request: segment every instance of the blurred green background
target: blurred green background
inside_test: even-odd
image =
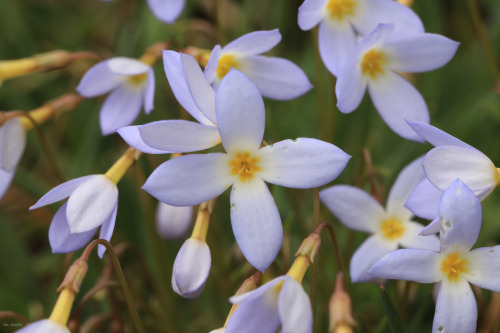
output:
[[[292,60],[305,71],[315,88],[297,100],[282,102],[265,100],[267,112],[265,140],[269,143],[289,138],[314,137],[332,142],[354,157],[334,184],[354,184],[369,190],[364,147],[370,152],[380,197],[384,198],[400,170],[408,163],[427,151],[431,146],[403,140],[385,125],[367,97],[357,111],[346,116],[334,107],[334,80],[315,56],[314,33],[297,27],[297,13],[301,0],[189,0],[180,19],[173,26],[155,20],[144,0],[87,1],[37,0],[1,0],[0,5],[0,61],[22,58],[56,49],[96,52],[106,58],[114,56],[140,57],[146,48],[158,41],[171,41],[173,50],[193,46],[210,49],[217,43],[224,44],[248,32],[279,28],[283,37],[281,43],[269,53]],[[228,192],[217,201],[207,241],[212,252],[212,269],[204,291],[196,301],[183,299],[171,290],[170,279],[174,258],[183,241],[164,241],[155,233],[154,214],[157,202],[140,189],[147,176],[169,156],[144,156],[119,184],[119,209],[112,245],[125,246],[121,262],[148,332],[206,332],[222,326],[230,308],[229,298],[253,271],[236,250],[229,218]],[[427,32],[442,34],[461,43],[454,59],[441,69],[411,77],[428,104],[432,124],[476,147],[500,166],[500,85],[491,67],[467,1],[447,0],[416,0],[412,7],[421,17]],[[26,150],[9,191],[0,202],[0,310],[15,311],[32,321],[49,316],[57,296],[56,290],[69,264],[78,257],[51,253],[47,235],[51,219],[59,204],[31,212],[27,208],[60,182],[51,171],[47,158],[34,131],[30,131]],[[101,137],[97,116],[104,97],[85,101],[74,111],[51,120],[41,126],[66,180],[85,175],[105,172],[128,147],[117,134]],[[0,110],[31,110],[60,95],[72,93],[83,75],[95,62],[91,60],[79,60],[64,69],[7,80],[0,87]],[[286,272],[301,241],[312,229],[313,192],[309,190],[290,190],[276,186],[270,186],[281,214],[285,232],[284,244],[277,260],[282,274]],[[434,310],[431,285],[407,284],[408,292],[404,301],[398,289],[405,287],[391,280],[386,287],[398,308],[408,332],[430,332]],[[81,322],[106,317],[90,332],[133,331],[119,288],[97,294],[83,308]],[[349,285],[358,332],[388,332],[378,287],[371,283]],[[333,290],[336,265],[331,242],[324,236],[319,262],[316,332],[328,331],[328,300]],[[156,83],[155,108],[150,116],[141,115],[135,124],[187,116],[172,95],[160,61],[155,67]],[[483,225],[476,247],[500,244],[500,193],[494,192],[483,204]],[[500,54],[500,2],[496,0],[477,0],[481,21],[496,55]],[[321,217],[335,225],[346,266],[352,253],[367,236],[349,231],[322,206]],[[89,271],[76,302],[94,285],[109,264],[108,259],[100,260],[93,253],[89,263]],[[492,294],[482,290],[478,307],[481,320]],[[0,330],[14,331],[1,325],[15,320],[0,318]],[[310,291],[311,272],[304,280],[305,291]]]

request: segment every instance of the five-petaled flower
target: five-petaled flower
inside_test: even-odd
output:
[[[124,57],[117,57],[100,62],[89,69],[82,79],[77,88],[78,93],[86,97],[95,97],[106,93],[111,92],[103,104],[100,113],[100,124],[103,135],[107,135],[115,132],[118,128],[129,125],[136,119],[143,105],[146,113],[150,113],[153,108],[154,90],[155,82],[153,70],[150,66],[138,60]]]
[[[394,23],[398,34],[421,33],[424,29],[419,17],[409,8],[393,0],[307,0],[299,7],[298,21],[299,27],[303,30],[308,30],[319,24],[319,51],[324,64],[333,75],[338,76],[342,68],[353,56],[357,42],[358,34],[362,36],[367,35],[380,23]]]
[[[356,282],[363,282],[373,278],[367,272],[374,262],[387,253],[396,249],[400,246],[414,248],[439,250],[439,242],[436,236],[418,236],[423,227],[418,223],[411,221],[413,214],[403,206],[411,192],[424,176],[421,164],[423,158],[419,158],[402,170],[392,188],[389,195],[385,209],[374,199],[364,191],[355,187],[346,185],[337,185],[320,191],[320,197],[323,202],[343,224],[353,229],[373,233],[370,237],[360,246],[351,259],[350,269],[351,281]]]
[[[216,197],[232,185],[231,198],[231,221],[236,240],[247,260],[260,271],[265,271],[275,258],[281,246],[283,233],[279,212],[264,181],[293,188],[311,188],[321,186],[335,179],[345,167],[350,156],[334,145],[316,139],[302,138],[282,141],[259,149],[263,136],[265,124],[265,111],[262,97],[253,83],[239,71],[232,69],[221,82],[215,97],[215,109],[218,128],[222,143],[227,153],[217,153],[184,155],[170,160],[159,166],[151,175],[143,187],[148,192],[161,201],[176,206],[193,206]]]
[[[282,58],[258,55],[268,51],[279,43],[281,39],[281,35],[277,29],[269,31],[256,31],[242,36],[223,47],[216,45],[212,51],[207,65],[205,68],[205,75],[208,81],[217,87],[225,75],[233,68],[237,69],[246,75],[258,88],[262,96],[278,100],[286,100],[293,99],[302,95],[311,89],[312,86],[302,69],[290,61]]]
[[[459,44],[441,35],[425,33],[404,35],[397,35],[393,24],[379,24],[373,31],[362,39],[357,46],[354,55],[345,65],[339,74],[336,86],[336,92],[339,110],[344,113],[350,113],[358,107],[367,89],[375,107],[388,126],[399,135],[409,140],[422,141],[420,137],[410,127],[405,120],[429,123],[429,114],[425,101],[416,88],[398,74],[398,72],[416,73],[433,70],[444,65],[454,56]]]
[[[450,332],[458,332],[469,333],[476,332],[477,308],[475,297],[469,282],[480,287],[500,292],[500,258],[498,254],[500,246],[470,250],[477,239],[481,224],[481,205],[479,200],[475,195],[461,180],[457,179],[444,191],[439,206],[439,215],[442,223],[440,233],[441,247],[440,252],[418,249],[403,249],[394,251],[386,255],[374,264],[368,273],[377,277],[415,281],[421,283],[433,283],[441,281],[433,324],[433,333]]]

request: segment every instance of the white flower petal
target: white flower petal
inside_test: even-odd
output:
[[[421,137],[415,133],[405,120],[427,122],[429,122],[429,114],[425,101],[419,92],[406,80],[397,74],[387,70],[384,76],[368,82],[368,90],[374,105],[388,126],[396,133],[404,138],[415,141],[422,141]]]
[[[18,333],[70,333],[70,330],[66,327],[49,319],[44,319],[31,323],[15,332]]]
[[[229,301],[233,304],[236,304],[249,301],[254,300],[263,296],[271,289],[275,289],[275,291],[279,292],[278,288],[272,288],[276,286],[281,282],[289,277],[286,275],[281,275],[253,290],[248,292],[230,297]]]
[[[439,268],[439,253],[433,251],[420,249],[400,249],[386,254],[375,263],[369,271],[369,274],[375,277],[413,281],[421,283],[432,283],[440,281],[442,274]]]
[[[2,169],[0,169],[0,200],[2,199],[10,185],[12,181],[14,174],[14,172],[9,172],[5,171]]]
[[[211,260],[210,249],[206,243],[194,238],[190,238],[184,242],[175,259],[172,276],[172,285],[175,286],[174,290],[177,288],[176,292],[180,295],[186,298],[193,299],[199,296],[202,291],[209,274],[211,265]]]
[[[457,146],[439,146],[428,152],[424,161],[423,166],[427,177],[433,185],[444,191],[451,183],[457,179],[461,180],[474,192],[496,187],[496,170],[494,165],[488,157],[481,152]]]
[[[441,221],[438,217],[433,220],[425,227],[420,231],[419,235],[425,236],[429,236],[433,234],[440,232],[441,228]]]
[[[439,204],[439,215],[441,222],[441,233],[440,231],[441,247],[443,250],[456,245],[464,247],[468,250],[473,246],[477,239],[481,227],[482,209],[479,199],[475,195],[461,180],[457,179],[444,191]]]
[[[178,101],[188,113],[201,123],[207,125],[213,125],[213,123],[205,116],[196,103],[191,93],[181,60],[180,53],[168,50],[163,50],[163,57],[164,69],[168,81],[173,93]]]
[[[435,219],[438,215],[438,209],[440,198],[441,200],[442,191],[438,189],[426,178],[418,184],[408,198],[405,207],[411,211],[417,216],[426,219],[431,220]]]
[[[0,168],[8,172],[14,172],[24,152],[26,144],[26,136],[25,131],[21,123],[20,119],[16,117],[3,124],[0,128]]]
[[[347,21],[342,24],[324,21],[319,24],[318,39],[319,49],[322,60],[326,67],[334,76],[338,76],[341,72],[342,68],[350,59],[354,53],[356,45],[356,36],[353,29]]]
[[[279,277],[251,292],[246,294],[240,295],[241,302],[232,315],[227,323],[225,333],[244,333],[267,332],[276,332],[280,326],[280,320],[278,310],[278,304],[279,288],[273,288],[276,284],[282,281],[286,277]],[[231,298],[231,302],[234,302],[234,298]]]
[[[267,182],[293,188],[309,188],[318,187],[326,184],[333,180],[342,172],[350,158],[350,156],[337,147],[329,143],[315,139],[305,138],[299,138],[295,140],[286,140],[278,142],[272,145],[261,148],[258,152],[258,156],[260,160],[259,164],[262,170],[258,176]]]
[[[177,239],[181,238],[185,235],[192,223],[194,214],[192,206],[186,206],[178,207],[165,204],[166,203],[159,202],[156,212],[156,222],[157,230],[161,237],[168,239]]]
[[[335,88],[335,91],[337,99],[337,106],[342,113],[349,113],[355,110],[361,102],[365,93],[367,85],[367,79],[361,74],[359,64],[355,59],[346,63],[338,77]]]
[[[423,249],[430,250],[438,252],[440,251],[440,243],[439,239],[436,235],[432,235],[426,236],[421,235],[421,231],[423,230],[423,226],[421,224],[411,221],[409,221],[404,224],[405,231],[403,237],[398,241],[403,247],[417,249]]]
[[[108,65],[109,59],[98,63],[89,69],[84,75],[76,89],[79,94],[85,97],[93,97],[105,94],[114,89],[124,82],[124,80],[127,78],[122,76],[118,75],[112,71]]]
[[[144,109],[146,114],[148,114],[153,110],[154,106],[155,81],[154,73],[151,67],[148,71],[148,76],[146,85],[143,92],[144,96]]]
[[[151,67],[140,61],[136,59],[123,57],[115,57],[107,61],[108,68],[114,73],[120,75],[126,76],[130,76],[142,74],[147,73]]]
[[[388,41],[384,46],[384,51],[386,51],[391,59],[391,70],[414,73],[429,71],[442,67],[452,59],[459,45],[459,43],[440,35],[427,33],[421,34],[405,35]]]
[[[204,125],[194,122],[183,120],[166,120],[159,121],[137,127],[145,144],[152,148],[164,151],[182,153],[203,150],[214,146],[220,143],[220,137],[217,127]]]
[[[459,332],[476,332],[477,311],[477,307],[473,292],[466,280],[462,279],[453,283],[442,282],[439,290],[433,324],[432,333]]]
[[[284,282],[279,295],[278,302],[278,309],[282,327],[281,328],[281,332],[286,333],[310,333],[312,330],[313,317],[311,305],[308,295],[304,290],[301,284],[296,281],[292,278],[287,278]]]
[[[118,128],[129,125],[133,122],[140,112],[143,101],[143,91],[138,89],[132,89],[124,85],[114,90],[106,99],[102,106],[100,113],[100,124],[103,135],[107,135],[115,132]]]
[[[80,233],[71,233],[66,216],[67,203],[64,203],[58,210],[54,216],[50,226],[48,235],[52,253],[66,253],[75,251],[88,244],[95,234],[97,230],[97,227],[88,231]]]
[[[422,165],[424,157],[423,155],[409,164],[400,172],[389,193],[387,200],[386,209],[388,214],[391,214],[403,216],[412,216],[404,206],[410,195],[416,187],[425,177],[424,171]]]
[[[437,146],[445,145],[458,146],[474,150],[478,150],[473,147],[460,140],[441,130],[429,124],[421,122],[415,121],[408,121],[409,126],[426,141],[432,145]]]
[[[116,185],[109,180],[105,175],[95,175],[76,188],[71,194],[67,203],[66,215],[72,233],[83,232],[93,229],[103,224],[113,211],[117,202],[118,196],[118,191]]]
[[[349,228],[356,230],[374,233],[377,230],[379,222],[385,218],[386,214],[384,208],[366,192],[356,187],[345,185],[336,185],[323,190],[319,194],[321,200],[336,217],[345,225]]]
[[[265,31],[255,31],[244,35],[236,39],[223,47],[222,51],[225,53],[238,53],[243,54],[246,56],[254,55],[266,52],[271,49],[279,43],[281,39],[281,35],[278,28],[273,30]]]
[[[492,290],[500,293],[500,279],[498,278],[500,275],[500,246],[495,246],[493,247],[488,247],[475,249],[470,252],[468,256],[468,271],[463,273],[465,278],[471,283],[485,289]]]
[[[170,160],[160,165],[150,176],[142,188],[162,202],[176,206],[193,206],[216,197],[225,191],[234,181],[234,177],[230,175],[229,166],[229,160],[226,154],[218,153],[212,153],[210,154],[204,154],[184,155]]]
[[[386,240],[377,235],[372,235],[356,250],[351,259],[350,268],[351,282],[363,282],[371,280],[374,277],[379,277],[379,275],[372,275],[368,274],[368,271],[377,260],[391,251],[396,250],[397,246],[397,242]]]
[[[181,60],[189,89],[194,100],[198,107],[209,120],[214,124],[216,124],[215,104],[215,91],[207,80],[197,62],[192,56],[185,54],[181,54]]]
[[[255,84],[263,96],[269,98],[277,100],[288,100],[296,98],[304,94],[310,90],[312,86],[303,70],[291,61],[282,58],[262,56],[248,56],[241,60],[241,64],[238,68]]]
[[[216,69],[217,69],[222,50],[220,45],[216,45],[211,52],[210,55],[207,65],[206,65],[204,70],[204,74],[206,78],[209,83],[213,83],[216,79],[217,78],[216,73]]]
[[[231,193],[231,220],[234,236],[242,252],[249,263],[263,273],[270,266],[276,257],[281,247],[283,236],[283,231],[280,216],[276,205],[272,196],[264,182],[260,179],[254,178],[252,181],[244,182],[239,181],[234,184]]]
[[[152,12],[156,18],[163,22],[168,23],[173,23],[180,15],[185,5],[185,0],[146,0]]]
[[[114,208],[110,215],[108,217],[103,223],[101,226],[100,231],[99,237],[100,239],[104,239],[110,242],[114,229],[116,220],[117,210],[117,204],[119,203],[116,203]],[[98,256],[102,259],[103,256],[107,248],[103,245],[99,244],[98,247]]]
[[[395,26],[395,32],[399,34],[418,33],[424,32],[424,27],[419,17],[410,8],[395,1],[379,0],[372,0],[368,1],[363,1],[362,8],[359,14],[354,19],[353,23],[357,30],[363,35],[370,33],[378,23],[393,23]]]
[[[57,186],[48,192],[41,198],[29,209],[32,210],[40,207],[45,206],[64,199],[70,196],[73,191],[82,184],[94,177],[96,177],[99,175],[89,175],[70,180]]]
[[[299,8],[298,17],[298,24],[301,29],[305,31],[311,29],[315,26],[322,20],[323,16],[323,9],[325,5],[326,1],[324,0],[305,0]]]
[[[142,138],[142,137],[138,128],[142,126],[126,126],[118,129],[117,132],[123,139],[127,144],[140,151],[145,153],[152,154],[163,154],[170,153],[170,151],[166,151],[153,148],[146,144]]]
[[[252,82],[243,74],[237,70],[231,69],[221,82],[216,95],[216,108],[218,127],[223,146],[228,153],[245,150],[256,151],[260,145],[262,140],[265,126],[265,110],[263,100],[261,94]]]

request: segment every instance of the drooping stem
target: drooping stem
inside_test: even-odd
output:
[[[21,323],[26,324],[30,321],[29,320],[23,316],[17,313],[10,311],[0,311],[0,319],[7,318],[12,318],[16,320]]]
[[[80,258],[87,261],[90,254],[96,245],[100,244],[105,246],[111,258],[120,284],[122,288],[129,311],[136,328],[139,333],[145,333],[143,325],[136,308],[133,299],[131,291],[127,283],[122,269],[119,261],[110,243],[103,239],[98,239],[91,242],[85,249]]]

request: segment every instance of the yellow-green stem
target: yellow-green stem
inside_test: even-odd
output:
[[[115,185],[122,179],[124,175],[133,164],[140,156],[141,152],[130,146],[125,152],[111,167],[104,175],[109,178]]]

